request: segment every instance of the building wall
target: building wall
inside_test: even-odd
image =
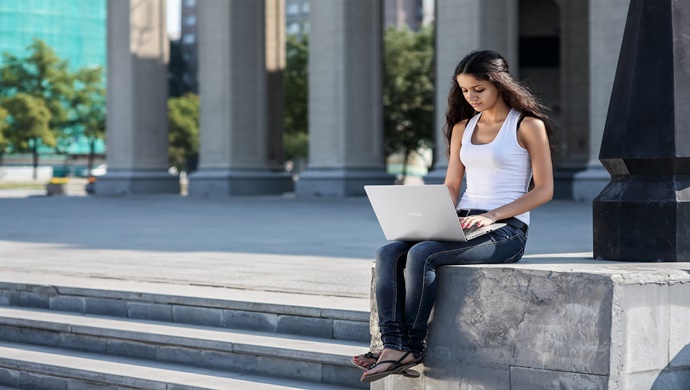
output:
[[[180,19],[181,27],[181,37],[180,35],[182,55],[185,66],[185,70],[183,74],[183,82],[195,93],[199,93],[198,82],[198,30],[198,0],[181,0],[181,15]]]
[[[106,33],[106,0],[0,0],[0,53],[7,53],[21,58],[26,56],[26,47],[30,45],[34,38],[39,38],[52,48],[58,57],[68,61],[70,70],[75,71],[80,68],[99,66],[104,69],[103,77],[105,83],[107,58]],[[75,134],[67,150],[71,156],[89,153],[89,142],[82,136]],[[105,149],[104,143],[99,140],[96,144],[96,153],[102,154]],[[6,156],[5,163],[12,163],[12,156]],[[47,149],[43,152],[50,153],[52,149]],[[0,64],[4,61],[0,55]]]
[[[310,11],[311,9],[310,0],[286,0],[285,7],[286,33],[290,35],[308,34],[310,30],[309,17]]]
[[[406,26],[414,31],[419,30],[422,24],[423,16],[422,0],[384,0],[384,24],[387,28],[392,26],[400,29]]]
[[[44,40],[56,53],[60,58],[68,60],[71,69],[94,66],[106,67],[106,0],[32,0],[28,1],[0,0],[0,52],[6,52],[13,55],[20,56],[24,55],[26,47],[31,44],[34,36]]]

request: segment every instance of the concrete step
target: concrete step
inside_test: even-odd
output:
[[[325,384],[236,373],[169,363],[150,362],[129,358],[99,355],[91,353],[60,350],[46,347],[22,345],[12,343],[0,342],[0,388],[39,389],[72,389],[76,390],[119,389],[216,389],[261,390],[294,389],[342,390],[349,388]]]
[[[258,330],[269,332],[304,335],[336,339],[369,342],[369,299],[260,291],[179,284],[142,282],[98,278],[50,275],[15,272],[0,272],[0,305],[38,308],[72,312],[240,329]]]
[[[152,321],[58,312],[46,310],[15,307],[0,307],[0,339],[5,341],[137,358],[253,374],[275,376],[327,384],[345,384],[351,387],[365,387],[358,381],[361,371],[351,365],[350,358],[368,349],[368,344],[352,341],[320,339],[301,336],[214,328],[183,324],[169,324]]]

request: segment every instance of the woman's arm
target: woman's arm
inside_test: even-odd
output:
[[[531,210],[551,200],[553,196],[553,173],[549,141],[543,121],[532,117],[525,117],[518,130],[518,141],[528,152],[531,160],[534,188],[521,197],[510,203],[480,215],[468,217],[463,220],[463,228],[474,225],[481,226],[486,226],[498,220],[509,218]]]
[[[467,123],[467,119],[453,125],[450,147],[450,152],[447,172],[444,183],[449,189],[451,197],[453,201],[453,205],[457,207],[463,178],[465,172],[465,168],[459,157],[462,144],[462,137]]]

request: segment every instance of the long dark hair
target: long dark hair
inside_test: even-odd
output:
[[[472,51],[460,61],[454,72],[448,100],[448,108],[446,114],[446,124],[444,128],[448,148],[446,153],[450,153],[450,144],[454,125],[476,115],[476,111],[465,99],[456,79],[458,75],[463,74],[470,75],[477,79],[489,81],[497,87],[508,106],[517,110],[524,116],[534,117],[544,122],[549,140],[552,159],[554,159],[555,147],[555,139],[554,134],[556,127],[552,120],[547,116],[548,108],[541,103],[528,88],[522,85],[509,74],[508,64],[500,54],[490,50]]]

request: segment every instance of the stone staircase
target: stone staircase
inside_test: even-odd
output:
[[[274,389],[282,388],[321,389],[369,388],[358,380],[362,372],[350,364],[350,357],[368,350],[369,328],[368,300],[359,298],[331,297],[210,287],[15,273],[0,275],[0,387],[30,389]]]

